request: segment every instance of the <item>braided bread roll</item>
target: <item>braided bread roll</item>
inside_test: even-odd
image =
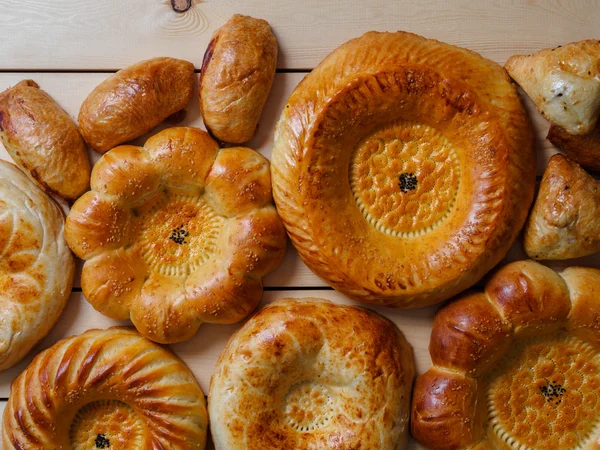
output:
[[[16,166],[0,160],[0,311],[0,371],[10,368],[22,359],[34,345],[46,336],[61,315],[70,295],[75,269],[74,258],[67,245],[64,234],[65,217],[59,206]]]
[[[227,450],[324,449],[373,449],[388,450],[405,448],[408,435],[410,391],[415,369],[412,349],[398,328],[389,320],[373,312],[361,308],[338,305],[319,299],[282,299],[266,307],[252,318],[232,337],[217,363],[217,371],[211,380],[209,399],[211,430],[216,449]]]
[[[207,417],[203,392],[187,367],[174,355],[130,329],[114,327],[108,330],[90,330],[79,336],[64,339],[38,355],[24,372],[13,381],[10,398],[4,413],[2,436],[4,450],[62,449],[83,450],[102,448],[117,450],[167,449],[172,450],[205,449]]]
[[[600,432],[596,426],[600,413],[600,270],[573,266],[559,274],[548,268],[532,261],[519,261],[503,267],[488,282],[483,292],[470,292],[440,310],[434,320],[429,349],[433,365],[427,372],[417,378],[413,392],[412,417],[412,434],[417,440],[431,449],[568,448],[597,448]]]

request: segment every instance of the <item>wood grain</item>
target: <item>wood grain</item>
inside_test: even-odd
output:
[[[527,53],[541,48],[581,39],[598,37],[597,25],[600,21],[600,3],[592,0],[505,1],[439,0],[410,1],[358,0],[308,0],[300,2],[295,0],[252,0],[192,0],[192,6],[186,13],[177,13],[172,9],[170,0],[105,0],[96,2],[29,0],[0,0],[0,46],[1,50],[0,69],[7,70],[37,69],[56,70],[79,70],[118,69],[137,61],[155,56],[170,56],[191,60],[199,69],[203,54],[213,32],[236,12],[269,20],[276,34],[281,48],[279,67],[288,69],[311,68],[338,45],[369,30],[392,31],[400,29],[473,49],[489,58],[502,63],[515,53]]]

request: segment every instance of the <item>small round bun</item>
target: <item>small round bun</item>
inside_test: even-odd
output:
[[[70,295],[75,269],[74,259],[64,237],[64,215],[60,207],[17,167],[5,161],[0,161],[0,311],[0,371],[6,370],[21,360],[37,342],[46,336],[61,315]]]
[[[521,449],[596,448],[600,435],[597,425],[600,411],[600,269],[572,267],[559,274],[533,261],[519,261],[507,265],[496,272],[487,283],[484,292],[470,292],[444,307],[435,316],[429,348],[433,365],[427,372],[417,378],[413,394],[411,429],[413,436],[427,448],[444,450],[469,448],[486,449],[508,448]]]
[[[241,147],[220,149],[205,131],[193,128],[180,127],[165,130],[152,137],[141,147],[127,145],[114,148],[104,155],[93,168],[90,190],[74,204],[67,218],[66,231],[67,242],[76,255],[86,261],[82,273],[82,291],[95,309],[114,319],[130,319],[143,336],[161,343],[172,343],[187,340],[195,334],[202,323],[231,323],[241,320],[257,306],[262,296],[262,277],[276,268],[283,258],[286,246],[285,231],[272,202],[269,161],[252,149]]]
[[[533,197],[535,181],[535,156],[532,127],[514,86],[501,66],[470,51],[405,32],[386,33],[370,32],[337,48],[303,79],[288,100],[276,128],[272,160],[273,192],[277,208],[295,247],[309,268],[340,292],[361,302],[397,307],[420,307],[444,301],[476,283],[483,275],[503,259],[523,225]]]
[[[71,449],[75,450],[108,449],[144,450],[148,449],[201,450],[205,448],[207,428],[207,416],[204,394],[188,368],[174,355],[130,329],[112,328],[108,330],[90,330],[81,335],[65,339],[39,354],[22,374],[13,381],[11,392],[3,417],[2,438],[4,450],[35,449]]]
[[[325,300],[309,299],[282,299],[264,308],[235,333],[218,360],[216,373],[211,380],[209,396],[209,410],[213,440],[217,449],[249,450],[311,448],[359,448],[388,450],[405,448],[407,440],[410,393],[415,370],[412,349],[398,328],[390,320],[362,308],[336,305]]]

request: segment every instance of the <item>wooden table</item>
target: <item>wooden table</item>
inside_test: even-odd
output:
[[[502,65],[509,56],[586,38],[599,38],[600,2],[579,0],[527,1],[420,0],[251,0],[192,0],[192,7],[185,13],[175,13],[169,0],[113,0],[91,1],[59,0],[0,0],[0,91],[26,78],[32,78],[75,119],[82,101],[93,88],[111,73],[134,62],[156,56],[170,56],[191,60],[199,70],[205,49],[213,32],[235,12],[268,19],[278,39],[280,48],[277,76],[256,137],[248,144],[268,157],[271,152],[274,125],[287,98],[299,81],[331,51],[345,41],[370,30],[405,30],[472,49]],[[330,288],[308,270],[290,244],[284,263],[265,279],[264,304],[282,297],[324,297],[340,303],[353,303]],[[48,337],[21,363],[0,375],[0,410],[8,398],[11,379],[24,369],[35,354],[61,338],[92,328],[104,328],[118,323],[99,314],[84,299],[77,279],[67,309]],[[216,359],[228,338],[238,326],[203,325],[194,339],[171,347],[189,366],[206,392]],[[426,371],[430,363],[427,349],[432,319],[436,307],[407,311],[375,308],[397,323],[414,347],[418,372]],[[526,99],[538,138],[538,177],[542,174],[548,159],[556,150],[544,139],[549,126]],[[204,128],[195,98],[188,108],[183,124]],[[577,264],[600,267],[600,255],[551,265],[554,269]],[[507,260],[523,259],[524,255],[519,241],[509,253]],[[1,145],[0,158],[10,159]],[[92,161],[98,160],[98,154],[90,152]],[[411,448],[420,448],[412,442]]]

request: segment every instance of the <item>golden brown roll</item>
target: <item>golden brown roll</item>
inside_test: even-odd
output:
[[[191,338],[202,323],[232,323],[242,319],[257,306],[262,296],[262,277],[276,268],[283,258],[286,245],[285,231],[272,203],[269,162],[252,149],[241,147],[222,149],[203,130],[182,127],[167,129],[150,138],[143,147],[119,146],[106,153],[94,167],[91,182],[92,190],[76,201],[67,218],[66,231],[67,242],[75,254],[86,261],[82,273],[82,290],[89,302],[100,312],[114,319],[130,319],[143,336],[162,343],[173,343]]]
[[[570,134],[564,129],[556,125],[551,124],[546,138],[557,148],[571,159],[586,168],[600,173],[600,123],[597,123],[596,127],[589,133],[582,135],[576,135]]]
[[[570,161],[562,155],[554,155],[550,160],[544,174],[536,200],[525,227],[524,236],[525,251],[530,258],[538,260],[561,260],[586,256],[600,251],[600,182],[584,171],[577,163]]]
[[[6,149],[18,166],[46,192],[71,202],[75,200],[89,188],[90,166],[88,159],[86,146],[70,116],[45,92],[32,80],[24,80],[0,94],[0,138]]]
[[[295,247],[311,270],[347,296],[365,302],[398,307],[418,307],[442,301],[474,284],[504,257],[525,221],[533,195],[535,180],[535,158],[531,125],[516,90],[503,68],[470,51],[407,33],[382,33],[370,32],[339,47],[300,83],[286,104],[276,129],[272,163],[273,191],[277,207]]]
[[[160,449],[183,450],[201,450],[205,448],[207,428],[207,416],[204,394],[188,368],[174,355],[129,329],[112,328],[108,330],[90,330],[81,335],[65,339],[39,354],[21,375],[13,381],[10,395],[3,417],[2,437],[4,450],[62,449],[85,450],[97,449],[132,450]]]
[[[74,258],[66,243],[64,235],[64,214],[57,204],[20,170],[14,165],[0,160],[0,372],[16,364],[31,350],[33,346],[46,336],[61,315],[70,295],[75,269]]]
[[[214,136],[225,142],[242,143],[251,139],[255,132],[275,76],[278,49],[276,40],[267,21],[236,14],[214,34],[204,56],[199,88],[200,106],[205,125]]]
[[[369,449],[392,450],[405,448],[408,435],[408,422],[411,387],[415,369],[412,349],[398,328],[389,320],[363,308],[335,305],[323,299],[282,299],[263,309],[234,334],[217,362],[217,370],[211,380],[209,396],[209,414],[211,418],[211,431],[216,449],[256,450],[297,449]]]
[[[119,71],[105,80],[91,92],[82,104],[79,114],[79,128],[84,139],[94,150],[103,153],[115,146],[145,134],[169,116],[185,108],[192,97],[194,81],[194,68],[192,63],[168,57],[158,57],[135,64]]]
[[[600,416],[600,328],[600,270],[577,267],[569,268],[559,274],[548,268],[532,261],[519,261],[508,265],[497,271],[488,282],[484,291],[465,294],[440,310],[435,316],[429,348],[433,365],[427,372],[417,378],[413,392],[411,432],[420,443],[431,449],[553,449],[596,448],[600,435],[597,423]]]

